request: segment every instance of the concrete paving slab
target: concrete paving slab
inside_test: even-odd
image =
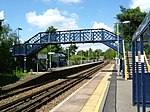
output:
[[[117,112],[136,112],[136,106],[132,106],[132,87],[131,89],[132,85],[132,80],[125,80],[127,81],[123,80],[119,80],[121,79],[121,76],[117,76],[117,92],[116,96],[117,100],[116,104]]]
[[[78,90],[77,90],[75,94],[71,95],[71,97],[69,98],[67,98],[67,100],[60,104],[50,111],[51,112],[80,112],[80,111],[86,103],[87,101],[91,96],[97,87],[100,83],[101,81],[104,77],[106,73],[101,73],[99,74],[92,79],[86,84],[83,86]],[[94,101],[94,99],[92,99],[92,103],[88,106],[86,107],[88,108],[86,112],[92,112],[94,111],[93,108],[90,108],[95,106],[91,106],[91,104],[95,105],[99,102],[98,101]],[[92,98],[99,99],[99,97],[97,97],[95,96],[95,97]],[[110,67],[108,66],[107,66],[108,68]]]

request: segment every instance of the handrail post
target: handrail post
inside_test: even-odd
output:
[[[138,57],[138,41],[136,41],[136,57],[135,55],[136,63],[136,92],[137,106],[137,112],[140,112],[140,84],[139,86],[140,82],[139,77],[138,64],[139,63],[138,60],[139,62]],[[134,58],[134,57],[133,56],[133,58]]]
[[[132,104],[135,105],[135,101],[137,97],[136,96],[136,87],[137,85],[135,77],[135,57],[134,59],[135,55],[135,42],[132,42],[132,58],[133,56],[132,61]]]
[[[125,52],[124,39],[123,41],[123,52],[124,58],[123,56],[124,60],[124,72],[125,80],[127,80],[129,78],[127,74],[127,70],[126,57]]]
[[[144,48],[143,41],[143,37],[141,34],[140,38],[140,42],[141,50],[140,48],[141,52],[141,78],[142,82],[141,80],[142,94],[142,103],[143,109],[142,107],[143,112],[146,112],[146,106],[145,102],[146,104],[145,97],[146,99],[145,88],[145,80],[144,67],[144,53],[143,55]]]

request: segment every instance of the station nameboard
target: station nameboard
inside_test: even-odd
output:
[[[38,59],[47,59],[47,54],[38,54]]]

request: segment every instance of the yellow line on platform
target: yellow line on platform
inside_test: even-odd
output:
[[[109,82],[107,81],[104,88],[99,100],[94,111],[94,112],[98,112],[104,97],[106,92],[106,90],[108,86]]]
[[[84,106],[80,112],[98,112],[99,108],[101,105],[105,95],[105,93],[109,83],[108,78],[110,78],[110,76],[111,72],[107,73],[106,73],[104,77],[101,81],[100,83],[93,93]],[[110,65],[112,66],[107,70],[109,70],[113,69],[114,65]]]

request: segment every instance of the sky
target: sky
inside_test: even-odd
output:
[[[39,32],[46,31],[46,30],[49,26],[53,26],[59,30],[77,29],[98,28],[104,28],[108,30],[113,32],[113,28],[114,24],[117,20],[115,18],[118,13],[120,13],[120,7],[118,6],[122,5],[127,8],[134,8],[138,6],[140,7],[142,11],[144,11],[148,12],[150,9],[150,0],[0,0],[0,19],[5,19],[4,23],[8,23],[13,30],[17,32],[17,28],[21,28],[23,29],[19,32],[22,42],[26,41]],[[100,44],[77,44],[78,47],[79,45],[79,50],[84,49],[82,50],[86,50],[90,48],[95,49],[100,49],[104,51],[109,48],[104,45]]]

